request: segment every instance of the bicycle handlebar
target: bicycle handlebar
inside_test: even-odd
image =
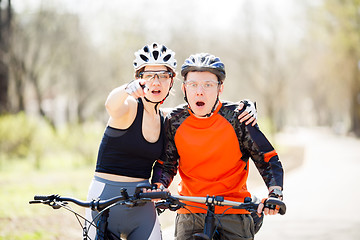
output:
[[[208,197],[199,197],[183,196],[175,195],[172,197],[174,197],[180,200],[190,201],[200,203],[206,204],[208,202],[214,202],[216,206],[217,205],[222,206],[222,205],[229,206],[238,206],[243,204],[245,203],[239,202],[226,200],[222,197],[218,196]]]
[[[286,212],[286,206],[284,202],[276,198],[270,198],[272,197],[268,198],[265,202],[264,201],[265,207],[270,206],[274,206],[276,205],[280,207],[279,209],[279,213],[280,215],[284,215]]]
[[[89,201],[83,201],[75,198],[69,197],[62,197],[58,195],[47,195],[49,196],[35,195],[34,197],[34,201],[29,201],[30,204],[41,203],[49,205],[54,208],[58,208],[59,206],[56,202],[71,202],[77,205],[83,207],[87,207],[99,211],[117,202],[121,202],[130,206],[135,206],[147,202],[151,201],[153,199],[167,199],[171,194],[167,192],[153,192],[137,193],[132,196],[128,196],[127,193],[121,192],[121,195],[110,199],[104,200],[96,199]]]
[[[165,200],[168,202],[168,205],[173,204],[179,204],[179,200],[195,202],[205,204],[209,203],[220,206],[230,206],[236,209],[244,209],[250,211],[256,211],[259,204],[252,201],[252,199],[248,197],[244,199],[244,202],[240,202],[225,200],[224,197],[218,196],[197,197],[187,196],[173,195],[168,197],[169,198]],[[274,198],[268,198],[264,203],[266,207],[275,208],[275,204],[280,207],[279,212],[283,216],[286,212],[286,207],[285,203],[278,199]],[[177,208],[167,206],[166,202],[161,202],[157,204],[162,207],[167,207],[171,210],[177,210]],[[187,204],[182,204],[185,205]]]
[[[167,209],[174,211],[185,206],[190,205],[181,201],[188,201],[200,203],[207,205],[209,211],[214,213],[210,214],[214,219],[215,205],[220,206],[230,206],[235,209],[244,209],[250,212],[256,212],[259,204],[252,201],[252,199],[248,197],[244,199],[244,202],[239,202],[226,200],[221,196],[196,197],[186,196],[172,195],[168,192],[164,191],[156,192],[142,192],[142,189],[151,189],[151,186],[146,184],[140,184],[136,187],[134,195],[129,196],[126,189],[120,189],[120,195],[107,200],[95,199],[88,201],[84,201],[70,197],[62,197],[59,195],[50,195],[46,196],[42,195],[35,195],[33,201],[29,201],[30,204],[39,203],[48,205],[55,209],[63,207],[73,212],[78,216],[79,215],[66,206],[67,202],[71,202],[79,206],[89,208],[98,211],[100,216],[105,210],[105,214],[102,216],[108,216],[107,209],[116,204],[126,205],[127,207],[140,206],[154,199],[160,199],[163,201],[157,201],[156,206],[158,213],[160,213]],[[282,216],[286,211],[286,205],[281,200],[274,198],[269,198],[264,202],[264,206],[274,210],[275,205],[280,207],[279,212]],[[213,219],[205,221],[204,235],[209,236],[213,236],[209,233],[212,232],[214,221]],[[90,222],[90,226],[95,226],[93,222]],[[87,234],[87,230],[84,227],[85,235]]]
[[[34,201],[30,201],[29,204],[38,203],[48,204],[54,208],[60,208],[59,202],[71,202],[83,207],[88,207],[94,210],[100,211],[109,206],[118,202],[129,206],[130,207],[140,205],[155,199],[160,199],[165,200],[156,204],[157,207],[162,208],[167,208],[173,211],[187,205],[184,203],[180,202],[180,200],[200,203],[205,204],[211,204],[221,206],[230,206],[236,209],[244,209],[250,211],[256,211],[258,207],[258,203],[252,202],[252,199],[248,197],[244,199],[244,202],[239,202],[226,200],[221,196],[217,196],[197,197],[173,195],[173,196],[168,192],[164,191],[156,192],[142,192],[143,188],[149,189],[152,187],[148,184],[139,184],[136,189],[134,195],[129,196],[125,188],[120,190],[120,195],[107,200],[95,199],[91,201],[82,201],[75,198],[67,197],[62,197],[58,195],[52,195],[44,196],[38,195],[34,196]],[[264,203],[267,208],[274,209],[276,205],[280,207],[279,212],[283,216],[286,212],[286,207],[285,203],[278,199],[274,198],[268,198]]]

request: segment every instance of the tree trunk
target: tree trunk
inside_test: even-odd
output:
[[[3,61],[3,59],[0,59],[0,114],[2,114],[8,112],[9,108],[8,91],[9,80],[8,67]]]
[[[352,125],[350,130],[356,134],[356,136],[360,137],[360,72],[359,74],[360,69],[356,68],[355,71],[352,87],[352,105],[351,109],[352,121]]]
[[[7,13],[5,17],[3,15],[4,10],[0,8],[0,46],[1,50],[0,61],[0,114],[8,112],[9,108],[8,88],[9,86],[9,71],[7,63],[5,61],[5,56],[9,51],[9,38],[11,25],[12,15],[11,4],[11,0],[8,0],[8,5],[6,11]],[[0,0],[0,7],[2,1]]]

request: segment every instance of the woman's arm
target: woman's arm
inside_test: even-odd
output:
[[[108,96],[106,101],[105,104],[106,109],[111,118],[115,119],[119,119],[125,115],[129,112],[129,105],[131,106],[133,98],[128,96],[130,95],[125,91],[125,89],[126,85],[124,85],[119,87],[112,90]]]
[[[131,125],[136,115],[137,107],[137,103],[136,99],[145,95],[144,89],[142,86],[142,80],[135,80],[126,85],[123,85],[111,91],[105,103],[106,110],[110,116],[109,122],[108,124],[113,127],[120,128],[126,128]]]

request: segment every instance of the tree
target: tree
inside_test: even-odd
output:
[[[348,0],[344,1],[332,0],[328,0],[321,6],[322,10],[317,17],[316,22],[322,31],[319,35],[319,27],[317,30],[316,38],[319,42],[320,49],[323,58],[321,62],[325,63],[320,69],[323,73],[324,84],[328,86],[331,94],[328,92],[325,98],[328,103],[330,121],[334,125],[338,121],[344,121],[339,119],[338,115],[350,115],[349,119],[350,125],[349,130],[360,136],[360,46],[360,0]],[[345,106],[343,111],[339,106]]]
[[[34,14],[17,16],[12,37],[12,45],[10,51],[10,68],[12,80],[12,106],[13,112],[26,110],[48,119],[53,126],[69,122],[81,122],[86,118],[85,113],[87,108],[91,107],[91,100],[98,101],[100,74],[102,70],[106,71],[99,63],[99,58],[82,28],[78,16],[70,13],[60,13],[51,9],[40,9]],[[107,82],[102,79],[102,83]],[[97,77],[97,85],[95,80]],[[88,104],[84,104],[89,100]]]
[[[7,62],[10,43],[9,38],[11,33],[12,11],[11,4],[11,0],[8,0],[8,3],[5,9],[1,9],[2,3],[1,5],[2,1],[0,0],[0,114],[7,112],[9,109],[8,88],[9,86],[9,77],[8,62]]]

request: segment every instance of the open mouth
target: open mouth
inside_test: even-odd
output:
[[[160,94],[162,92],[159,90],[154,90],[150,92],[153,94]]]
[[[198,107],[204,106],[205,104],[205,103],[201,101],[197,101],[196,104]]]

